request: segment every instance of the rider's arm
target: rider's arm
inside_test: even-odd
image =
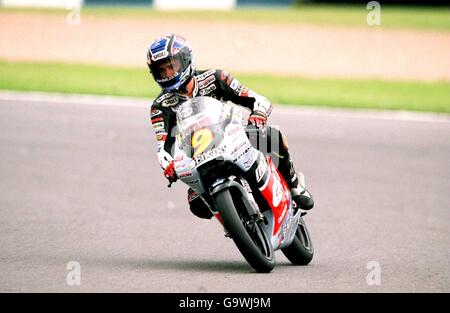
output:
[[[158,160],[163,170],[167,168],[173,160],[173,159],[170,153],[172,142],[170,135],[170,117],[166,114],[157,105],[153,104],[150,112],[151,118],[151,122],[156,136],[157,144],[157,154]]]
[[[232,102],[243,106],[249,108],[253,112],[259,112],[263,114],[267,117],[269,116],[272,110],[272,105],[269,100],[265,97],[260,95],[241,84],[239,81],[226,71],[218,70],[216,74],[219,82],[219,86],[222,94],[223,99],[228,100]]]

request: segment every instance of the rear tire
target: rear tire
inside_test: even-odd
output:
[[[303,219],[301,216],[299,222],[294,239],[291,245],[285,248],[281,249],[283,253],[293,265],[306,265],[310,263],[312,259],[314,254],[314,250],[312,242],[310,237],[309,232]]]
[[[214,195],[214,200],[217,208],[221,214],[225,227],[241,253],[247,261],[257,272],[264,273],[270,272],[274,267],[275,263],[273,247],[264,232],[260,223],[256,222],[248,225],[239,214],[235,206],[231,195],[229,189],[226,189]]]

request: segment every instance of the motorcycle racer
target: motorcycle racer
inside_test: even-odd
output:
[[[156,83],[161,87],[162,91],[153,102],[150,113],[152,126],[156,135],[158,160],[164,172],[164,176],[171,181],[176,181],[176,176],[172,154],[172,147],[175,141],[175,134],[172,133],[176,124],[176,110],[178,105],[191,98],[199,96],[208,96],[223,101],[230,101],[251,110],[248,128],[266,129],[263,133],[267,134],[267,143],[274,142],[279,144],[275,147],[270,146],[264,152],[278,159],[278,169],[290,188],[293,199],[297,206],[304,210],[310,210],[314,204],[311,194],[300,184],[289,152],[286,138],[279,129],[265,124],[272,110],[272,105],[268,99],[256,93],[243,85],[229,73],[223,70],[210,69],[201,71],[196,69],[194,57],[189,43],[182,37],[175,34],[170,34],[157,39],[149,45],[147,52],[147,65]],[[204,201],[195,191],[189,188],[188,193],[188,200],[192,213],[201,218],[210,219],[213,215]],[[248,170],[253,173],[257,170],[257,163]],[[274,141],[271,136],[275,136]]]

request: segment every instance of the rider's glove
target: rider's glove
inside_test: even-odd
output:
[[[264,126],[266,124],[267,116],[263,113],[259,111],[253,111],[249,117],[248,120],[249,124],[253,125],[259,128],[260,127]]]
[[[164,176],[170,181],[175,181],[177,178],[177,174],[176,176],[174,165],[174,161],[171,161],[169,165],[168,165],[164,171]]]

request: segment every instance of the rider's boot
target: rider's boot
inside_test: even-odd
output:
[[[281,137],[282,144],[280,146],[280,150],[278,156],[279,164],[278,169],[281,174],[286,181],[291,191],[292,198],[298,207],[303,210],[308,210],[312,209],[314,205],[314,201],[309,191],[299,182],[299,178],[294,168],[293,162],[287,148],[288,148],[286,139],[282,134]]]
[[[297,206],[298,207],[303,210],[308,210],[312,209],[314,205],[314,201],[309,191],[303,186],[299,183],[299,179],[296,173],[294,168],[293,163],[288,154],[287,157],[285,155],[280,161],[279,171],[288,184],[289,188],[290,188],[292,197]]]
[[[230,238],[231,236],[227,229],[225,227],[222,219],[219,213],[215,214],[211,213],[211,212],[208,207],[208,206],[200,196],[191,188],[189,188],[188,191],[188,201],[191,212],[195,215],[200,218],[207,219],[211,219],[214,215],[217,219],[222,225],[224,229],[224,236]]]

